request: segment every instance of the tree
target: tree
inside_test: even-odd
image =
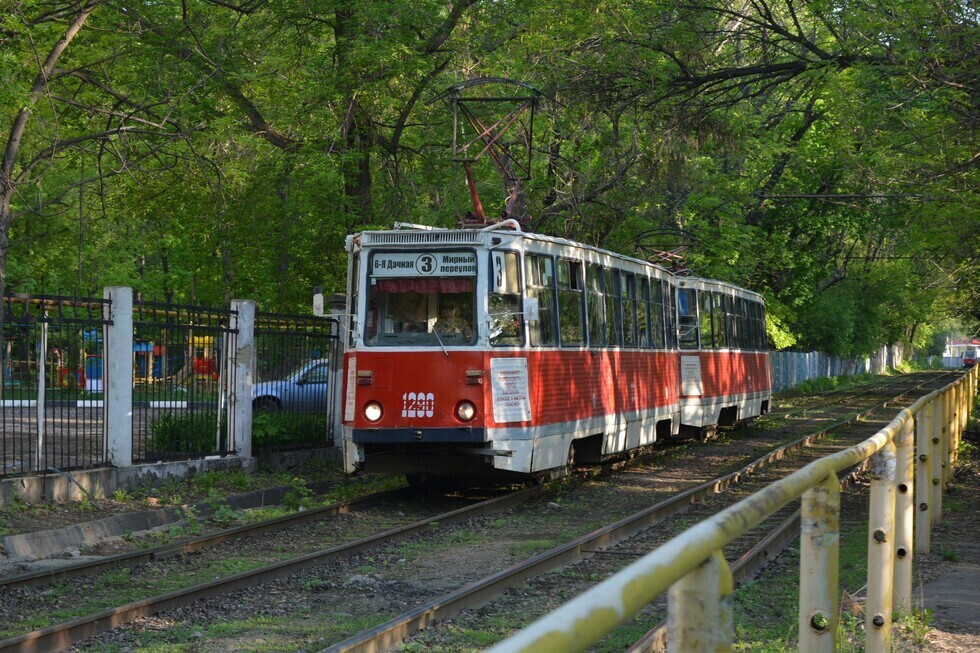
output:
[[[450,85],[480,77],[515,78],[545,92],[535,126],[533,178],[524,184],[532,228],[635,254],[683,248],[694,271],[766,292],[774,337],[856,351],[878,338],[909,338],[921,328],[893,316],[894,306],[913,305],[917,321],[931,320],[921,306],[946,306],[975,322],[980,271],[975,254],[977,199],[977,16],[962,2],[851,3],[787,0],[566,3],[459,0],[239,3],[210,0],[144,3],[20,0],[0,21],[4,82],[0,95],[0,121],[18,127],[19,139],[8,138],[3,191],[10,259],[1,281],[20,287],[129,283],[148,293],[213,302],[243,295],[282,310],[306,306],[313,285],[340,292],[344,284],[343,237],[354,231],[399,221],[448,226],[471,207],[462,174],[450,161],[451,115],[433,98]],[[835,300],[851,306],[870,329],[837,346],[807,321]],[[493,167],[473,167],[490,215],[503,207],[500,179]],[[904,284],[929,289],[937,304],[909,295],[887,275],[900,274]]]
[[[11,233],[16,221],[41,221],[59,213],[72,201],[72,193],[80,187],[98,185],[115,176],[140,170],[144,165],[167,168],[167,147],[185,140],[187,133],[169,111],[173,97],[145,94],[132,70],[140,67],[133,45],[117,38],[126,33],[127,25],[118,21],[102,0],[78,0],[56,4],[30,1],[14,3],[1,24],[5,69],[9,71],[2,99],[3,119],[11,124],[0,163],[0,294],[7,288],[7,266]],[[64,173],[77,168],[85,154],[89,165],[82,178]],[[106,20],[95,29],[89,29],[101,14]]]

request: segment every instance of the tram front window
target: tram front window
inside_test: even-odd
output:
[[[369,283],[363,337],[366,344],[381,346],[457,346],[474,344],[476,340],[475,317],[475,277],[428,278],[381,278],[371,277]]]

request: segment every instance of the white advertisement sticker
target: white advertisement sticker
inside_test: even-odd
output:
[[[498,423],[531,421],[527,358],[493,358],[491,362],[491,386],[494,421]]]
[[[696,356],[681,356],[681,394],[687,396],[701,396],[703,392],[701,368],[700,358]]]

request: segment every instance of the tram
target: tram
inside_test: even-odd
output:
[[[659,265],[560,238],[525,232],[515,219],[499,223],[470,229],[440,229],[398,224],[394,230],[361,232],[347,238],[349,331],[345,348],[343,402],[343,451],[346,471],[405,473],[413,483],[443,477],[522,479],[560,474],[572,464],[600,462],[666,438],[710,435],[717,427],[762,415],[772,400],[761,295],[720,281],[676,275]]]
[[[975,347],[970,347],[965,349],[963,354],[962,361],[963,366],[968,368],[973,366],[977,364],[978,349]]]

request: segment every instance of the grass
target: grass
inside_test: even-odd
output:
[[[354,618],[344,615],[330,615],[311,618],[307,608],[285,617],[260,615],[244,619],[218,620],[207,623],[181,622],[157,624],[155,628],[134,632],[130,641],[97,642],[84,646],[76,647],[79,652],[121,653],[125,651],[138,651],[142,653],[180,653],[205,649],[194,642],[220,642],[223,650],[232,650],[247,653],[263,653],[288,650],[318,650],[332,643],[340,641],[350,635],[372,627],[384,621],[388,617],[380,616]]]
[[[833,377],[820,377],[807,380],[795,386],[791,389],[779,395],[788,397],[826,393],[846,388],[875,382],[879,377],[872,374],[863,373],[854,375],[844,375]]]
[[[518,557],[526,558],[551,549],[566,540],[559,538],[552,538],[548,539],[537,539],[515,543],[508,548],[508,553]]]

